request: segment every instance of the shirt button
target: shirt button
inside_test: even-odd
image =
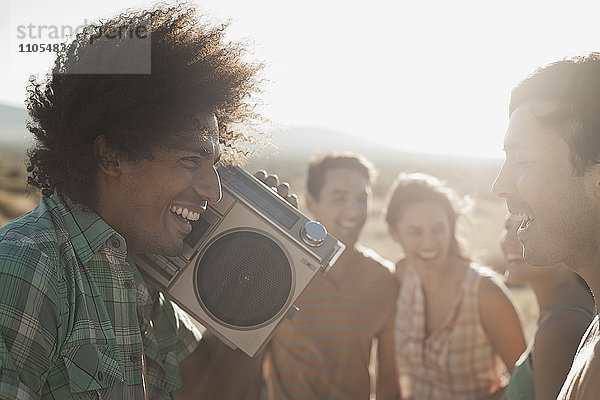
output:
[[[130,280],[125,280],[124,283],[125,288],[128,289],[132,289],[133,287],[134,286],[132,281]]]
[[[120,241],[117,239],[112,239],[111,244],[114,248],[119,248],[120,246]]]
[[[131,362],[134,362],[135,363],[139,361],[140,357],[139,355],[134,353],[135,354],[131,354],[130,357]]]
[[[103,372],[101,371],[99,371],[97,375],[99,381],[102,381],[103,379]]]

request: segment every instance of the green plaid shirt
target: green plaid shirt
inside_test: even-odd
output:
[[[134,264],[126,259],[126,244],[123,238],[111,228],[94,212],[61,200],[56,194],[50,198],[44,197],[36,209],[0,228],[0,399],[143,399],[142,350],[146,359],[146,384],[149,399],[171,399],[170,393],[182,384],[178,364],[196,348],[202,336],[184,312],[158,292],[147,287]]]

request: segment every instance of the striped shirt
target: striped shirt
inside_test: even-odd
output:
[[[403,398],[412,393],[412,398],[422,400],[472,400],[484,398],[506,384],[507,376],[503,362],[494,350],[485,332],[480,318],[479,303],[479,288],[483,278],[495,279],[492,270],[473,264],[468,268],[462,283],[461,290],[448,319],[440,328],[426,337],[425,325],[426,321],[425,300],[418,274],[412,265],[407,264],[404,274],[396,308],[396,358],[401,390]]]
[[[384,261],[371,251],[364,249],[359,255],[351,270],[347,270],[341,281],[335,282],[327,276],[317,276],[305,290],[298,305],[300,309],[293,319],[283,322],[270,345],[265,357],[264,370],[269,400],[299,399],[324,399],[367,400],[370,393],[369,366],[371,345],[374,337],[394,343],[392,335],[395,298],[398,286],[394,275],[383,265]]]
[[[147,288],[136,267],[126,257],[126,242],[94,212],[54,197],[42,198],[40,205],[32,211],[0,228],[0,399],[144,399],[144,390],[149,399],[171,399],[170,392],[183,385],[177,364],[196,348],[201,336],[185,313],[159,293]]]

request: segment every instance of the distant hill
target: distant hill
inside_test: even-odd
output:
[[[277,133],[272,136],[272,140],[278,150],[278,154],[285,156],[298,156],[302,154],[307,154],[322,153],[336,150],[339,151],[348,151],[359,152],[365,154],[371,154],[379,152],[385,147],[371,140],[336,131],[316,127],[304,126],[294,126],[287,130]]]
[[[450,163],[489,163],[491,159],[481,158],[475,158],[404,152],[393,147],[368,139],[337,131],[307,126],[292,126],[288,130],[272,134],[271,139],[277,150],[267,149],[264,155],[290,158],[305,158],[315,154],[324,153],[332,151],[348,151],[360,153],[372,160],[382,159],[386,161],[397,161],[423,164],[427,164],[431,161],[437,162],[442,161]],[[499,160],[491,160],[494,164]]]
[[[30,140],[31,134],[26,130],[27,111],[23,108],[16,107],[0,104],[0,143],[7,143],[24,144]]]
[[[420,171],[434,173],[427,168],[432,165],[438,166],[443,165],[451,168],[437,168],[435,172],[452,183],[468,178],[472,180],[489,180],[499,166],[499,160],[494,160],[412,153],[403,152],[368,139],[355,136],[337,131],[308,126],[293,126],[286,130],[272,134],[271,140],[274,144],[274,148],[267,148],[257,157],[250,160],[250,166],[261,165],[267,167],[278,166],[287,162],[297,163],[304,168],[309,159],[316,154],[320,154],[332,151],[349,151],[362,154],[375,163],[382,173],[381,177],[385,184],[400,171]],[[31,142],[32,137],[25,127],[27,116],[26,109],[0,104],[0,144],[17,148],[26,146]],[[463,168],[454,168],[462,164]],[[464,173],[465,169],[469,171],[468,175]],[[477,164],[477,168],[471,167]]]
[[[325,129],[305,126],[292,127],[287,131],[274,134],[271,139],[277,150],[267,149],[263,153],[251,158],[247,169],[266,168],[277,169],[286,168],[290,165],[297,166],[293,174],[303,181],[307,163],[314,155],[334,151],[349,151],[362,154],[373,163],[379,171],[380,177],[378,184],[375,189],[387,190],[399,172],[422,172],[432,174],[447,181],[452,185],[467,192],[473,193],[473,189],[484,188],[480,191],[483,196],[492,196],[489,188],[501,164],[500,159],[475,158],[430,154],[412,153],[404,152],[368,139],[355,137],[351,135]]]

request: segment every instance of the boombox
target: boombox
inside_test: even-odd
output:
[[[320,223],[310,220],[262,182],[241,168],[232,166],[220,166],[218,170],[221,179],[223,192],[222,198],[217,204],[210,204],[199,220],[192,222],[192,231],[184,239],[183,252],[177,257],[145,254],[137,256],[136,262],[144,278],[231,347],[240,349],[250,356],[255,355],[268,341],[284,318],[290,317],[298,310],[294,303],[304,289],[315,276],[328,270],[344,250],[344,245],[328,233]]]

